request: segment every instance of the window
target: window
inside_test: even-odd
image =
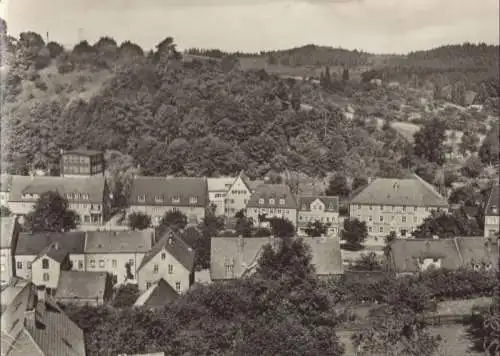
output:
[[[173,273],[173,265],[169,264],[168,267],[168,273],[171,274]]]
[[[78,269],[83,269],[83,261],[79,260],[78,263]]]
[[[95,261],[96,260],[92,259],[90,261],[90,266],[91,268],[95,268]]]
[[[176,282],[176,289],[179,293],[181,289],[181,283],[180,282]]]
[[[417,212],[418,209],[415,205],[414,210],[414,212]]]
[[[280,205],[285,205],[285,199],[280,199],[279,202]]]
[[[380,211],[383,211],[383,205],[380,205]]]
[[[406,216],[402,216],[402,222],[405,223],[406,223],[407,219]]]
[[[31,262],[27,262],[26,265],[27,269],[30,270],[31,270]]]
[[[192,204],[197,204],[198,200],[198,197],[196,196],[191,196],[189,201],[191,205]]]
[[[369,208],[370,211],[374,208],[370,205]]]
[[[155,196],[155,202],[159,203],[163,202],[163,197],[161,196]]]
[[[172,203],[180,203],[180,198],[179,196],[176,196],[172,197]]]
[[[145,202],[146,198],[145,200],[145,195],[139,195],[138,197],[138,201],[141,202]]]
[[[270,205],[274,205],[275,203],[275,199],[270,199],[269,202]]]
[[[17,265],[17,269],[22,269],[23,267],[22,263],[23,262],[19,261],[15,264]]]
[[[369,216],[368,217],[368,221],[372,222],[371,221],[373,220],[371,215]]]
[[[88,200],[89,198],[89,194],[85,193],[82,194],[82,199],[84,200]]]
[[[112,268],[117,268],[117,261],[118,260],[114,259],[112,261]]]
[[[157,274],[159,269],[158,264],[154,264],[153,273]]]
[[[379,220],[380,218],[380,222],[383,222],[384,221],[384,217],[382,216],[380,216]]]
[[[161,260],[165,260],[166,258],[166,253],[164,252],[162,253],[161,254]]]
[[[50,280],[50,276],[49,273],[43,273],[43,281],[48,281]]]
[[[45,259],[42,259],[42,269],[48,269],[49,267],[49,260],[47,258],[43,258]]]
[[[361,209],[361,205],[357,205],[357,209],[361,210],[359,209]]]
[[[384,232],[384,228],[382,226],[379,228],[379,232],[382,233]]]
[[[433,262],[436,263],[437,263],[439,259],[437,258],[433,258]]]
[[[372,233],[373,232],[373,228],[371,226],[369,227],[368,228],[369,233]]]
[[[403,206],[402,209],[403,212],[406,212],[406,206]]]
[[[149,289],[151,286],[151,282],[146,282],[146,289]]]
[[[262,205],[264,204],[264,199],[262,198],[259,199],[259,204]]]
[[[413,222],[416,223],[417,223],[418,217],[417,216],[413,216]]]
[[[104,268],[105,264],[104,260],[100,259],[102,260],[99,260],[99,267]]]

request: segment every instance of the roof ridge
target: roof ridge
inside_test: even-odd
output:
[[[428,189],[437,197],[443,200],[445,200],[445,198],[435,189],[433,185],[427,182],[422,178],[420,177],[415,173],[413,173],[413,176]]]

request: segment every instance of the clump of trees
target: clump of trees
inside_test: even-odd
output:
[[[48,191],[41,194],[34,205],[33,210],[28,213],[25,220],[24,227],[25,229],[34,233],[37,232],[58,232],[69,231],[76,228],[78,223],[77,215],[74,211],[69,209],[69,203],[67,199],[59,194],[57,191]]]

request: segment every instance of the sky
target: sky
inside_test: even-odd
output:
[[[93,44],[100,36],[111,36],[118,42],[129,40],[138,44],[145,49],[151,49],[167,36],[173,37],[179,49],[192,48],[217,48],[228,51],[256,52],[261,50],[282,49],[311,44],[362,50],[375,53],[402,53],[433,48],[445,44],[459,44],[465,42],[499,44],[499,0],[493,0],[0,0],[0,15],[7,20],[8,31],[13,37],[24,31],[34,31],[46,36],[69,47],[84,39]]]

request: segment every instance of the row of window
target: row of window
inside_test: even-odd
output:
[[[254,211],[255,214],[263,213],[276,214],[286,214],[286,215],[290,214],[291,209],[285,209],[263,208],[265,209],[259,208],[255,208]]]
[[[259,201],[259,205],[263,205],[265,203],[265,199],[264,198],[260,198]],[[269,205],[275,205],[275,199],[271,198],[269,200]],[[285,199],[281,198],[280,200],[279,198],[279,205],[285,205]]]
[[[323,211],[323,206],[321,205],[311,205],[311,210],[316,210]],[[328,206],[328,210],[334,210],[334,206],[335,205],[331,204]],[[307,206],[306,204],[302,204],[301,209],[303,210],[307,210]]]
[[[407,216],[401,216],[401,221],[402,223],[406,223],[407,221]],[[413,222],[416,223],[419,221],[419,217],[417,216],[413,216]],[[373,221],[373,217],[371,215],[367,217],[367,219],[370,223],[371,222]],[[379,222],[384,222],[384,216],[379,216]],[[396,216],[392,216],[391,222],[392,221],[396,220]],[[358,217],[361,218],[361,216],[362,215],[358,214]],[[422,220],[421,217],[420,220]]]
[[[231,194],[236,195],[247,195],[249,192],[246,190],[233,190],[232,189]]]
[[[392,231],[397,231],[394,228],[390,227],[387,230],[383,227],[385,226],[381,226],[379,227],[378,228],[378,232],[381,233],[387,232],[388,233]],[[405,236],[409,232],[407,228],[403,228],[401,227],[397,229],[398,232],[399,230],[400,235]],[[368,232],[371,233],[372,233],[377,231],[377,229],[371,226],[368,227]],[[415,231],[416,229],[415,227],[411,227],[411,232]]]
[[[309,221],[313,222],[317,220],[323,222],[336,222],[336,219],[333,217],[326,217],[320,216],[322,217],[309,216],[305,216],[299,215],[299,221],[309,222]]]
[[[154,200],[157,203],[161,203],[165,202],[165,200],[163,196],[156,196],[155,195]],[[192,204],[196,204],[198,201],[198,197],[196,196],[191,196],[189,199],[189,203]],[[171,202],[176,204],[180,203],[180,198],[179,196],[175,196],[171,198]],[[145,202],[146,200],[146,196],[144,195],[139,195],[138,197],[138,201],[141,202]]]
[[[88,200],[89,198],[89,194],[87,193],[66,193],[65,196],[68,200]]]
[[[417,212],[419,207],[415,206],[399,206],[385,205],[381,205],[377,207],[381,211],[393,212],[398,210],[402,210],[402,212],[411,212],[409,211]],[[358,204],[352,206],[353,209],[362,210],[362,208],[367,206],[370,211],[374,210],[377,206],[371,205],[362,205]],[[424,209],[426,212],[430,212],[431,210],[435,209],[440,212],[440,208],[425,207]]]
[[[179,281],[178,280],[175,284],[175,288],[178,293],[182,292],[181,291],[181,282]],[[146,282],[146,289],[149,289],[151,287],[152,283],[150,282]]]

